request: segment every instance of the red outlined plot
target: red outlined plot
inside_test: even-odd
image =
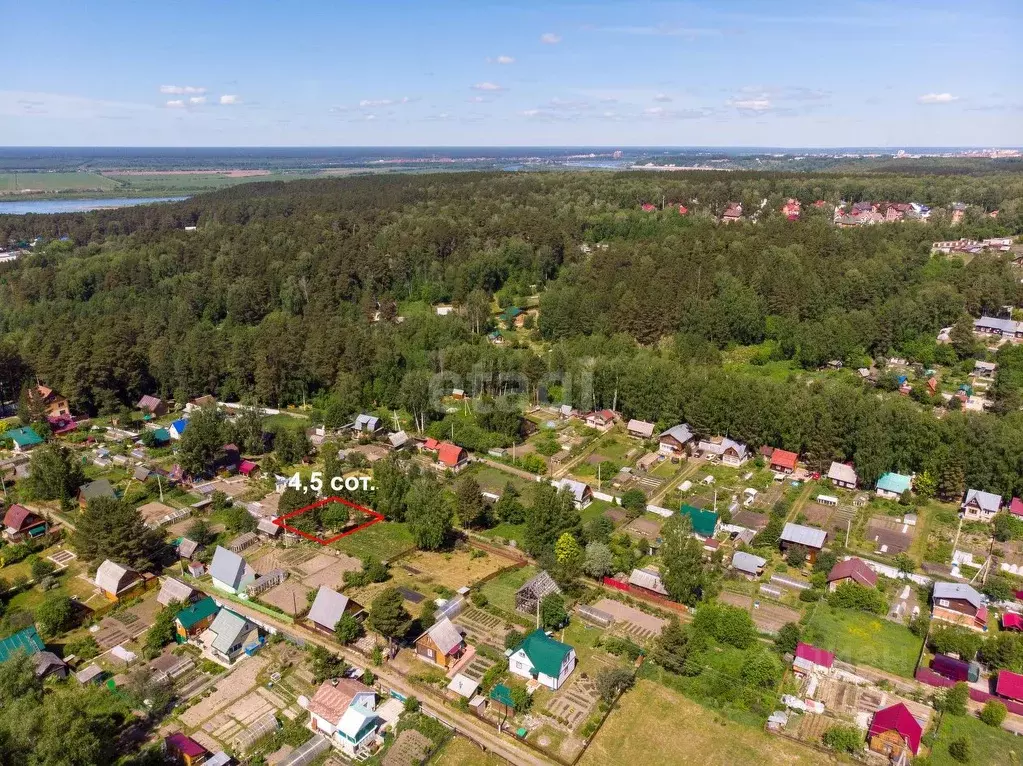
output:
[[[322,545],[328,545],[342,538],[360,531],[385,520],[383,515],[377,512],[337,496],[331,496],[304,507],[295,510],[275,519],[273,523],[286,530]],[[305,532],[287,524],[286,520],[331,503],[341,503],[362,513],[371,519],[357,526],[329,538],[323,538],[313,534]]]

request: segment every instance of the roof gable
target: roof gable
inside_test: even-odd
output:
[[[556,678],[560,675],[562,665],[565,659],[573,650],[571,646],[547,636],[543,630],[537,629],[528,635],[516,649],[523,651],[537,671],[551,677]]]
[[[343,614],[348,603],[348,597],[325,586],[321,586],[318,591],[307,616],[309,620],[329,629],[333,630]]]
[[[878,711],[875,715],[870,727],[869,733],[872,737],[893,730],[899,733],[907,743],[914,755],[917,754],[922,733],[922,728],[920,724],[913,716],[905,704],[901,702],[895,705]]]
[[[770,462],[772,466],[777,465],[785,468],[794,469],[798,459],[797,453],[779,449],[775,449],[771,455]]]
[[[829,583],[848,578],[866,587],[875,587],[877,583],[877,574],[862,560],[854,557],[840,562],[833,567],[827,578]]]
[[[968,584],[962,583],[936,582],[933,589],[933,599],[958,600],[964,600],[968,602],[977,609],[981,608],[983,602],[981,594]]]
[[[210,566],[210,573],[212,577],[232,587],[237,588],[242,578],[245,567],[244,559],[236,553],[218,545]]]
[[[463,448],[453,444],[445,442],[439,445],[438,454],[439,461],[449,466],[456,466],[464,457],[464,452]]]
[[[693,532],[703,537],[712,537],[716,530],[718,522],[718,514],[713,511],[698,508],[684,504],[680,511],[681,515],[686,516],[691,520]]]
[[[834,654],[823,649],[807,644],[801,642],[797,644],[795,656],[800,659],[806,660],[814,664],[827,668],[831,668],[834,662]]]
[[[823,547],[827,534],[825,530],[797,524],[789,522],[785,524],[780,539],[785,542],[803,545],[810,547],[819,549]]]
[[[186,630],[217,613],[220,608],[212,598],[207,597],[181,610],[178,614],[176,619]]]

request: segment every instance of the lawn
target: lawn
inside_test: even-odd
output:
[[[608,509],[615,507],[612,503],[602,500],[593,500],[587,507],[581,510],[580,515],[582,523],[584,524],[597,518],[604,514]]]
[[[766,734],[763,730],[731,722],[689,700],[679,693],[650,681],[640,680],[634,689],[626,694],[595,737],[579,762],[579,766],[616,766],[622,764],[697,764],[704,766],[729,766],[740,763],[753,763],[761,765],[809,766],[835,761],[814,750],[784,739]]]
[[[481,589],[482,593],[486,596],[489,602],[498,608],[511,612],[515,611],[515,594],[520,587],[537,573],[537,568],[532,566],[526,566],[516,569],[508,570],[484,584]]]
[[[360,559],[370,555],[383,560],[389,560],[412,547],[415,543],[405,523],[384,521],[345,537],[332,545],[347,554]]]
[[[812,611],[803,634],[803,641],[834,652],[838,659],[854,664],[864,664],[908,678],[913,676],[923,639],[913,635],[908,628],[889,621],[879,616],[853,610],[835,609],[822,602],[817,604]]]
[[[484,752],[478,747],[463,737],[453,736],[445,747],[429,762],[435,766],[507,766],[508,762],[499,756],[489,752]]]
[[[942,719],[931,753],[931,765],[936,766],[958,766],[958,762],[948,754],[948,744],[958,738],[965,737],[970,740],[972,747],[971,764],[1002,764],[1006,766],[1023,763],[1023,741],[1005,730],[988,726],[972,716],[961,717],[945,715]]]
[[[483,531],[480,534],[493,540],[501,539],[505,541],[514,540],[520,549],[524,546],[525,524],[501,523],[491,528]]]

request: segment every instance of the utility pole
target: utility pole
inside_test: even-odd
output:
[[[852,519],[851,518],[847,520],[847,532],[845,546],[847,549],[849,545],[849,539],[851,528],[851,523]]]
[[[157,472],[158,483],[160,495],[160,501],[163,502],[164,498],[162,487],[162,479],[161,475]]]

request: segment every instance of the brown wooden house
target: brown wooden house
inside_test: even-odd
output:
[[[463,636],[449,619],[445,617],[440,620],[415,640],[415,654],[421,659],[446,669],[455,664],[465,652],[466,646]]]
[[[877,711],[871,724],[868,735],[869,748],[873,751],[887,756],[891,761],[895,762],[902,758],[914,756],[918,753],[922,730],[920,723],[915,719],[905,704],[901,702],[890,707]]]

